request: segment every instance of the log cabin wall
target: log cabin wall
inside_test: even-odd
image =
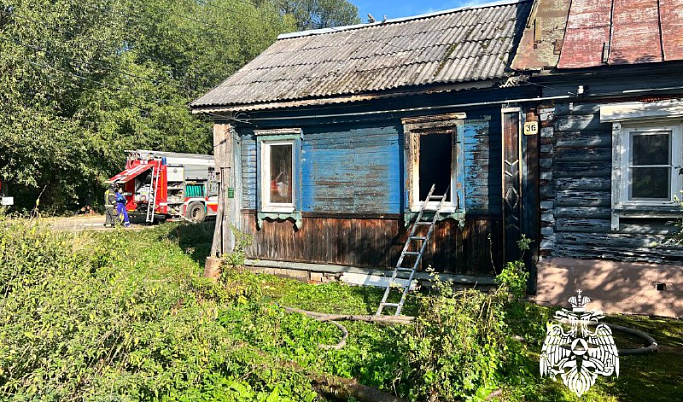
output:
[[[247,250],[249,258],[256,259],[344,265],[372,268],[393,268],[407,235],[404,217],[407,207],[405,138],[400,115],[388,119],[347,122],[334,121],[278,122],[276,128],[298,127],[302,131],[301,174],[301,226],[296,229],[292,220],[265,220],[258,225],[257,140],[254,127],[240,124],[236,128],[236,144],[240,167],[239,177],[241,194],[236,194],[241,205],[238,227],[254,237],[253,245]],[[503,263],[501,195],[501,134],[500,107],[484,110],[469,110],[464,123],[466,218],[462,225],[450,218],[439,223],[424,259],[423,267],[432,266],[438,271],[457,274],[489,275],[500,269]]]
[[[643,218],[621,219],[618,228],[611,228],[612,172],[612,123],[600,123],[600,107],[618,102],[633,101],[634,98],[598,101],[584,101],[564,102],[538,108],[541,122],[539,163],[540,167],[540,185],[541,231],[540,254],[545,257],[600,258],[624,261],[657,263],[683,261],[683,249],[679,246],[665,244],[675,226],[675,221],[670,218]]]

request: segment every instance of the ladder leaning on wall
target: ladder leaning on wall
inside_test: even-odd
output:
[[[152,168],[149,192],[148,195],[148,200],[146,218],[146,223],[153,223],[155,215],[156,205],[157,189],[159,180],[160,170],[160,163]]]
[[[402,309],[416,272],[419,267],[428,242],[433,232],[435,225],[439,218],[440,212],[447,197],[450,187],[448,187],[443,195],[434,195],[435,183],[431,188],[417,215],[393,272],[377,311],[375,315],[382,315],[384,307],[393,307],[397,309],[394,315],[399,316]],[[400,301],[397,303],[387,302],[393,289],[398,289],[401,293]],[[407,281],[407,285],[401,290],[398,277],[399,273],[406,273],[409,272],[409,276]],[[417,236],[418,228],[423,226],[428,226],[427,233],[423,236]],[[411,267],[405,267],[402,265],[406,262],[406,257],[414,257]],[[433,217],[425,217],[425,211],[434,213]],[[416,251],[408,251],[412,244],[419,250]],[[436,201],[439,201],[435,209],[429,207]]]

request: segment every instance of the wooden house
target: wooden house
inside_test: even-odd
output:
[[[601,303],[605,311],[683,316],[683,247],[670,244],[671,233],[682,216],[680,201],[683,184],[683,8],[683,0],[642,1],[638,0],[609,0],[601,2],[585,0],[536,0],[512,67],[529,78],[529,82],[541,91],[538,113],[541,121],[539,156],[541,230],[538,299],[560,304],[578,287]]]
[[[232,226],[253,236],[253,244],[247,250],[248,264],[260,269],[310,280],[322,280],[330,275],[383,275],[393,268],[406,238],[408,224],[419,209],[432,183],[437,193],[448,191],[446,204],[421,268],[430,266],[463,283],[491,283],[492,275],[501,269],[505,260],[519,258],[516,242],[522,233],[538,241],[537,135],[520,136],[525,121],[536,121],[532,100],[538,96],[538,86],[521,83],[509,67],[531,9],[531,1],[520,0],[458,9],[414,17],[281,35],[273,45],[225,81],[191,104],[193,113],[210,115],[214,120],[215,152],[222,185],[220,211],[213,251],[215,257],[233,249]]]

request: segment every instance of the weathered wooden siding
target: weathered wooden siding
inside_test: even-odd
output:
[[[351,126],[333,126],[336,131],[325,130],[324,127],[313,127],[305,132],[303,144],[302,181],[303,211],[326,213],[401,213],[401,180],[403,169],[403,161],[400,157],[404,137],[397,127],[375,125],[360,128]]]
[[[256,176],[256,138],[251,127],[238,127],[242,191],[240,224],[242,229],[254,235],[254,244],[249,251],[249,258],[298,262],[335,264],[374,268],[393,268],[408,233],[401,215],[408,209],[405,191],[404,133],[400,117],[388,120],[301,126],[303,132],[301,169],[302,173],[302,202],[303,224],[295,231],[291,222],[266,221],[257,229],[255,215],[257,191]],[[498,270],[502,265],[501,180],[501,158],[500,109],[493,108],[479,113],[466,120],[463,129],[466,206],[468,216],[462,229],[454,219],[439,223],[424,260],[423,267],[430,265],[443,272],[484,275],[493,273],[492,260]]]
[[[302,143],[302,212],[372,213],[400,214],[402,204],[401,193],[403,162],[401,155],[402,134],[400,127],[392,126],[384,127],[379,125],[360,127],[339,125],[329,126],[304,127],[304,137]],[[241,133],[241,155],[243,192],[242,197],[242,209],[256,209],[256,138],[248,129]]]
[[[672,222],[660,219],[623,219],[618,230],[612,231],[610,225],[611,199],[611,123],[600,123],[599,103],[556,104],[553,108],[540,108],[542,125],[539,163],[540,167],[541,223],[542,240],[540,245],[541,255],[583,258],[606,258],[628,261],[663,262],[683,259],[683,250],[679,247],[661,245],[666,239],[666,233],[673,228]]]
[[[302,211],[326,213],[366,213],[399,214],[406,208],[404,177],[405,172],[403,153],[404,137],[400,119],[381,123],[367,124],[362,127],[350,125],[329,125],[305,127],[302,145]],[[500,154],[501,150],[500,121],[495,118],[466,120],[464,127],[466,211],[476,215],[497,215],[501,213],[501,165]],[[256,209],[256,138],[250,130],[242,130],[240,134],[241,151],[242,209]]]
[[[501,213],[501,133],[501,125],[498,111],[491,111],[492,118],[466,120],[463,131],[464,135],[466,209],[468,213],[477,214],[490,214],[497,215]]]
[[[357,217],[352,214],[304,214],[302,229],[294,231],[291,222],[266,221],[259,230],[256,226],[255,211],[243,210],[241,217],[241,228],[254,236],[253,245],[247,250],[248,258],[298,262],[347,265],[359,267],[391,269],[395,266],[408,231],[398,216],[382,217]],[[462,230],[455,221],[449,220],[439,223],[435,230],[433,239],[424,257],[423,268],[430,266],[441,272],[476,275],[487,275],[493,273],[492,260],[497,271],[502,267],[502,226],[499,218],[481,218],[469,219]],[[491,241],[487,240],[491,233]]]

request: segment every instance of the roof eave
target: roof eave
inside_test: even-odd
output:
[[[404,96],[425,95],[474,89],[482,89],[494,87],[506,81],[508,77],[501,77],[503,78],[478,81],[473,81],[461,83],[435,85],[431,86],[422,86],[417,88],[371,93],[357,94],[320,98],[290,100],[259,103],[224,105],[206,105],[190,106],[192,114],[232,113],[237,112],[283,109],[290,109],[309,106],[319,106],[358,102],[392,98]]]

